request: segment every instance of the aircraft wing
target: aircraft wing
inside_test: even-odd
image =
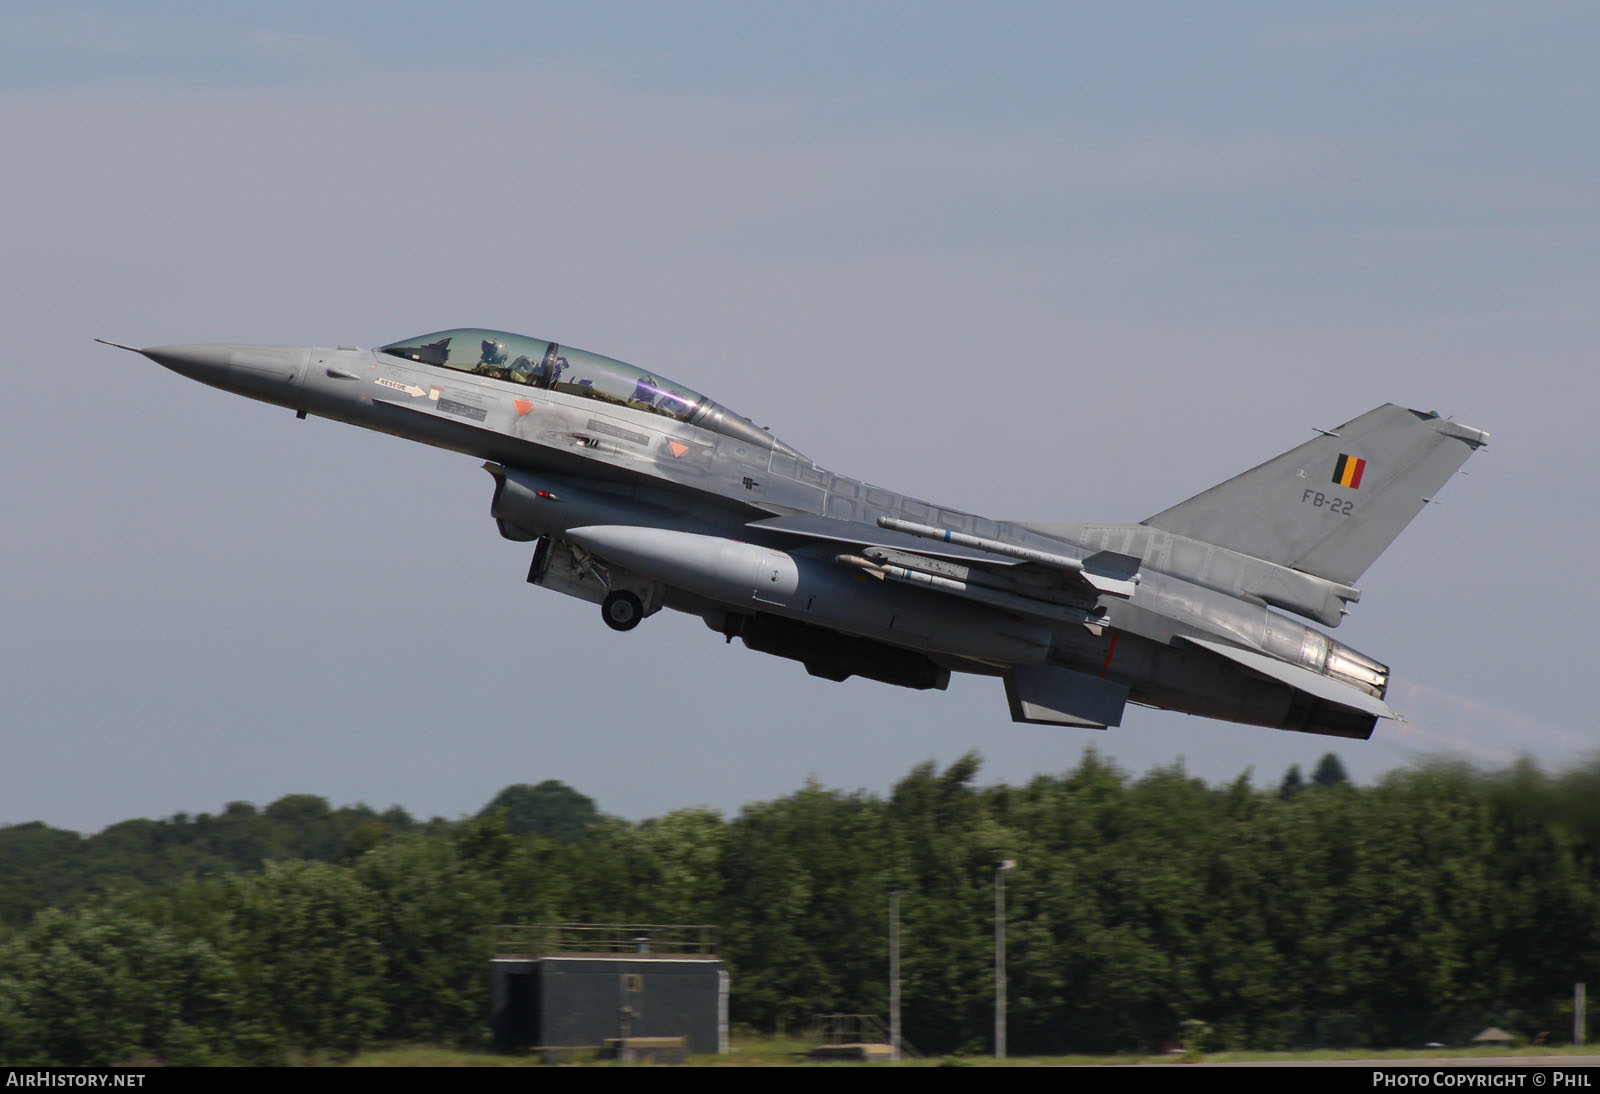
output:
[[[1101,596],[1131,596],[1138,582],[1139,559],[1103,551],[1084,560],[884,517],[874,525],[810,514],[752,520],[746,527],[847,549],[835,559],[882,579],[929,588],[1024,615],[1098,626],[1105,609],[1093,606]]]

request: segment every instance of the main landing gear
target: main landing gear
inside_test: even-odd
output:
[[[636,627],[644,615],[643,604],[639,597],[632,592],[624,590],[614,590],[606,596],[601,606],[602,618],[611,629],[619,631],[627,631]]]

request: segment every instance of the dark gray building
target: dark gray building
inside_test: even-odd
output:
[[[505,1050],[599,1046],[618,1037],[683,1037],[691,1053],[728,1052],[727,1006],[729,978],[717,953],[717,928],[700,926],[542,924],[498,928],[492,971],[491,1021],[496,1046]]]

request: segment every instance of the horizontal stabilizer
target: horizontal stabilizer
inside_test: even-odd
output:
[[[1179,634],[1179,639],[1229,659],[1261,675],[1277,680],[1305,693],[1342,707],[1375,717],[1394,719],[1399,718],[1382,700],[1356,688],[1348,686],[1306,668],[1282,661],[1263,653],[1210,640]]]
[[[1129,687],[1098,677],[1054,666],[1015,666],[1005,675],[1005,687],[1012,717],[1015,722],[1062,725],[1101,729],[1114,725],[1119,725],[1129,692]]]

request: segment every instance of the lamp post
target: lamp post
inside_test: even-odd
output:
[[[899,956],[899,925],[898,904],[903,888],[898,882],[890,882],[887,888],[890,913],[890,1028],[891,1060],[900,1059],[901,1027]]]
[[[1003,859],[995,863],[996,906],[995,913],[995,1058],[1006,1059],[1006,975],[1005,952],[1005,910],[1004,883],[1006,873],[1014,869],[1016,864],[1013,860]]]

